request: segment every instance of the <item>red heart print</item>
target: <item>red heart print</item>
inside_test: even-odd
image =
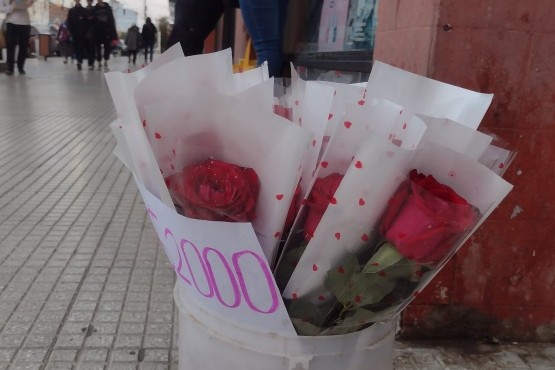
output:
[[[333,114],[330,113],[328,116],[328,120],[331,120],[333,118]]]
[[[328,164],[328,162],[326,161],[324,161],[320,163],[323,168],[327,168]]]
[[[360,303],[362,301],[362,297],[360,295],[356,295],[354,298],[354,299],[356,303]]]
[[[504,168],[504,163],[501,163],[497,166],[501,169]]]
[[[344,124],[344,125],[348,130],[352,125],[353,124],[349,121],[345,121]]]
[[[281,234],[280,232],[276,232],[274,236],[275,238],[279,238]]]
[[[339,266],[337,270],[339,272],[337,273],[343,274],[345,271],[343,266]]]
[[[338,203],[337,202],[336,198],[332,197],[331,196],[330,203],[334,205]]]
[[[365,103],[365,101],[363,100],[359,100],[358,103],[358,105],[363,106]]]
[[[312,269],[314,272],[318,271],[318,266],[315,264],[313,264]]]
[[[276,197],[277,200],[282,200],[284,196],[283,194],[277,194]]]
[[[362,241],[366,241],[365,242],[369,240],[369,238],[367,234],[363,234],[361,237]]]
[[[335,234],[335,238],[338,240],[340,240],[341,236],[342,235],[338,232],[336,233]]]
[[[386,276],[386,272],[382,270],[383,271],[379,271],[378,275],[382,277],[385,277]]]
[[[318,298],[318,300],[323,301],[325,300],[325,297],[323,295],[319,295]]]
[[[161,135],[157,132],[155,134],[155,138],[157,139],[161,139]]]
[[[363,198],[359,198],[359,204],[360,206],[364,206],[365,204],[365,200]]]
[[[361,161],[358,161],[355,163],[355,167],[359,169],[363,167],[361,166],[363,166]]]
[[[293,293],[292,295],[292,299],[297,299],[298,297],[296,293]]]

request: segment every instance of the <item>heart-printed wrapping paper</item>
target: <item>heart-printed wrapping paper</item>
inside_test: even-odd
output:
[[[182,50],[179,45],[175,45],[148,66],[133,73],[110,72],[105,74],[108,85],[118,116],[118,124],[114,126],[120,130],[124,142],[118,142],[117,153],[126,154],[128,161],[127,165],[150,190],[156,196],[166,205],[174,207],[166,186],[162,178],[145,134],[142,128],[140,116],[133,97],[137,87],[146,77],[160,68],[184,57]]]
[[[139,118],[139,107],[147,118],[146,112],[155,111],[162,103],[159,96],[153,97],[151,107],[148,102],[148,94],[144,95],[143,106],[137,107],[133,98],[138,85],[151,75],[144,72],[140,75],[115,73],[106,76],[120,117],[110,125],[117,140],[115,153],[133,173],[143,196],[149,215],[157,231],[168,256],[179,278],[179,285],[206,310],[225,317],[238,324],[266,332],[273,332],[290,336],[295,334],[272,276],[270,268],[260,244],[261,235],[256,236],[251,223],[231,223],[191,220],[176,213],[174,209],[153,151],[147,138],[148,126],[146,120]],[[248,152],[249,156],[258,157],[259,161],[269,158],[267,167],[259,170],[263,185],[269,183],[268,173],[272,172],[273,161],[279,158],[280,162],[276,167],[280,175],[277,185],[287,183],[283,196],[274,197],[275,201],[283,200],[283,205],[272,206],[272,214],[260,218],[268,223],[272,217],[285,218],[275,214],[285,213],[298,180],[300,163],[307,148],[310,135],[303,130],[275,116],[265,107],[242,101],[252,88],[268,93],[267,85],[255,84],[239,92],[235,98],[216,94],[215,100],[222,101],[224,108],[217,112],[222,118],[224,114],[233,115],[235,121],[246,121],[243,116],[246,112],[253,131],[250,135],[257,147],[258,153]],[[225,132],[222,136],[238,139],[232,143],[237,149],[245,146],[237,144],[246,136]],[[144,182],[134,168],[146,166],[153,168],[152,173],[142,172]],[[172,64],[177,59],[160,58],[158,69]],[[168,104],[179,105],[179,97],[186,97],[188,90]],[[234,130],[230,120],[225,117],[226,130]],[[280,149],[274,147],[276,140],[283,139]],[[165,191],[168,199],[159,196],[160,189]],[[242,160],[235,156],[231,159],[241,164]],[[208,55],[204,58],[219,58],[219,55]],[[276,243],[276,236],[272,235],[271,242]],[[157,120],[152,118],[152,125],[157,125]],[[259,101],[268,101],[266,95]],[[213,99],[204,100],[213,104]],[[158,180],[160,187],[153,185]],[[206,107],[203,111],[214,111]],[[226,279],[233,284],[225,284]],[[244,125],[241,132],[247,131]],[[149,72],[157,71],[152,67]],[[192,95],[202,100],[201,96]]]
[[[493,94],[483,94],[424,77],[392,66],[379,61],[374,61],[367,85],[367,97],[386,99],[402,106],[406,109],[416,113],[439,118],[448,118],[474,129],[478,127],[492,101]]]
[[[191,95],[182,94],[168,101],[150,104],[144,106],[147,123],[145,129],[153,151],[164,176],[169,176],[189,165],[199,163],[210,157],[241,166],[253,168],[259,177],[261,186],[256,209],[256,218],[252,223],[255,231],[267,238],[260,241],[268,261],[273,261],[279,239],[298,179],[298,170],[301,165],[311,138],[309,133],[286,120],[257,106],[233,97],[215,93],[199,93]]]
[[[378,135],[370,135],[364,142],[346,173],[334,196],[336,202],[327,208],[314,234],[296,267],[283,293],[284,299],[303,298],[317,302],[328,295],[324,282],[328,271],[336,267],[342,257],[349,253],[361,253],[367,241],[375,239],[380,219],[388,201],[411,169],[415,168],[421,173],[433,175],[440,183],[449,186],[480,211],[480,217],[470,232],[452,248],[439,267],[421,281],[415,291],[420,291],[433,277],[466,240],[483,222],[513,187],[487,168],[475,160],[435,143],[423,141],[417,150],[404,150]],[[387,312],[380,320],[390,319],[410,302],[412,295],[403,305]],[[363,166],[356,166],[357,161],[361,161]]]
[[[389,138],[394,140],[405,149],[415,149],[420,144],[423,148],[438,143],[447,146],[453,146],[454,150],[464,154],[470,154],[470,158],[476,161],[488,146],[491,139],[487,135],[473,131],[481,120],[491,100],[491,95],[477,93],[435,81],[384,65],[378,62],[368,83],[364,98],[359,107],[349,106],[341,119],[317,170],[314,180],[336,172],[343,174],[348,166],[356,163],[353,154],[368,137],[369,132],[385,134],[389,131]],[[284,293],[284,297],[290,298],[294,292],[298,296],[308,293],[315,294],[317,288],[322,286],[322,275],[317,275],[338,260],[324,256],[322,268],[314,263],[314,259],[307,258],[311,252],[323,248],[332,255],[340,256],[333,247],[327,248],[322,246],[340,244],[346,246],[346,250],[354,251],[361,242],[354,236],[345,236],[341,231],[332,232],[333,225],[326,225],[326,220],[335,218],[348,219],[369,218],[367,214],[348,217],[336,206],[340,203],[341,189],[353,189],[354,184],[347,186],[344,178],[334,197],[337,203],[329,206],[307,247]],[[318,230],[326,230],[331,238],[318,239]],[[305,212],[302,208],[293,229],[299,229],[299,222]],[[345,235],[355,235],[359,226],[355,227]],[[284,251],[294,248],[288,240]],[[426,113],[438,118],[429,117],[422,114],[415,117],[414,113]],[[388,186],[393,192],[398,184],[393,183]],[[373,218],[381,213],[379,204]],[[302,265],[305,269],[305,274],[298,275]],[[426,131],[422,132],[422,121],[426,123]],[[353,205],[357,204],[356,197],[350,200]],[[388,150],[391,156],[398,149]],[[463,123],[455,122],[451,119],[461,119]],[[406,174],[397,177],[398,183]],[[402,106],[395,104],[400,102],[407,104]],[[442,99],[437,99],[437,94],[442,95]],[[366,106],[368,110],[357,109]],[[309,283],[311,275],[314,283]],[[419,132],[411,133],[412,128]],[[396,86],[390,81],[397,81]],[[365,235],[367,241],[370,235]],[[369,204],[365,201],[360,203]]]
[[[427,127],[426,133],[424,139],[442,145],[476,160],[478,160],[487,149],[492,141],[492,137],[488,135],[446,118],[436,118],[418,114],[417,116],[423,120]]]

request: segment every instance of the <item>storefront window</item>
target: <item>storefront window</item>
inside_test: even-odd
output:
[[[320,68],[324,70],[336,70],[370,72],[377,22],[377,0],[296,0],[289,2],[289,8],[284,40],[284,51],[294,63],[312,68]]]

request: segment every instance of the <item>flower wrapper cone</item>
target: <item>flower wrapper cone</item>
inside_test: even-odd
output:
[[[493,94],[484,94],[465,89],[417,75],[389,65],[379,61],[374,61],[367,85],[367,98],[383,98],[403,106],[406,110],[416,113],[439,118],[448,118],[474,129],[478,127],[492,101]]]
[[[239,325],[263,332],[274,332],[290,336],[296,335],[270,272],[270,266],[258,240],[264,235],[256,235],[251,223],[210,222],[189,219],[176,213],[148,138],[149,127],[144,127],[138,111],[140,107],[150,121],[150,113],[157,114],[157,106],[165,104],[181,106],[181,98],[195,106],[186,94],[166,103],[153,100],[139,107],[133,99],[138,82],[129,83],[130,76],[116,74],[108,77],[118,112],[118,118],[111,126],[117,140],[116,153],[132,171],[160,240],[176,272],[180,289],[185,291],[188,298],[193,299],[205,310],[212,314],[224,317]],[[210,112],[225,118],[224,140],[217,142],[229,143],[220,154],[230,150],[235,156],[227,159],[241,163],[237,156],[237,152],[252,154],[253,145],[246,148],[240,142],[248,136],[259,146],[267,141],[270,133],[273,145],[266,145],[262,154],[257,152],[260,159],[270,166],[263,171],[264,184],[268,183],[268,172],[278,156],[282,167],[276,166],[280,174],[290,179],[290,194],[283,194],[284,203],[289,200],[298,181],[298,167],[308,144],[309,134],[266,111],[255,108],[237,98],[217,94],[211,97],[222,102],[225,108],[218,110],[211,105]],[[248,121],[252,130],[247,136],[228,131],[246,131],[246,125],[233,126],[234,121]],[[146,181],[141,180],[138,169],[153,168],[152,173],[142,172]],[[165,128],[153,117],[151,122],[156,128]],[[168,198],[163,202],[159,193],[164,190]],[[168,111],[163,107],[165,116],[159,119],[165,123]],[[274,206],[273,208],[285,209],[282,213],[287,213],[287,206]],[[275,140],[279,141],[286,144],[275,147]],[[249,112],[247,120],[241,116]],[[197,144],[196,137],[192,141]],[[273,214],[265,217],[273,218]],[[238,147],[242,150],[232,150]]]
[[[323,155],[308,187],[304,194],[303,199],[308,199],[311,190],[318,179],[322,179],[334,173],[343,175],[352,163],[353,158],[364,141],[371,135],[378,135],[387,140],[397,138],[398,142],[404,139],[401,145],[404,149],[414,149],[424,134],[426,127],[420,119],[413,116],[411,121],[405,125],[408,118],[400,106],[383,99],[373,99],[362,105],[356,104],[347,106],[347,111],[341,118],[341,123],[329,143]],[[305,244],[299,236],[304,233],[304,222],[310,214],[306,206],[302,206],[280,256],[282,260],[288,252],[301,244]],[[283,271],[278,281],[281,288],[288,279],[287,272]],[[291,268],[286,268],[291,274]],[[282,268],[287,266],[281,264]]]
[[[179,45],[175,45],[148,66],[132,73],[110,72],[105,74],[108,85],[118,116],[116,128],[120,130],[124,142],[118,142],[117,153],[124,153],[127,158],[126,164],[151,191],[157,197],[168,206],[173,207],[173,203],[162,178],[142,126],[138,109],[134,101],[134,92],[142,81],[157,70],[183,58],[183,52]]]
[[[287,299],[308,296],[317,301],[320,295],[327,295],[323,284],[327,271],[340,261],[346,253],[357,253],[374,235],[368,232],[381,215],[388,199],[408,171],[415,151],[398,147],[385,137],[379,134],[369,134],[352,160],[341,182],[334,195],[336,202],[328,206],[317,227],[283,292],[283,297]],[[357,166],[357,162],[361,162],[361,167]]]
[[[446,118],[436,118],[418,114],[417,116],[423,120],[427,127],[423,140],[433,142],[451,149],[477,161],[487,149],[490,145],[493,139],[490,135],[477,131],[459,123]]]
[[[428,234],[421,232],[425,237],[421,242],[413,243],[421,251],[402,248],[395,236],[405,238],[400,229],[389,226],[383,229],[388,223],[387,218],[380,217],[375,224],[363,230],[369,243],[361,247],[361,243],[351,239],[350,243],[359,249],[346,248],[342,257],[329,264],[329,252],[324,255],[316,253],[304,253],[289,283],[289,288],[299,268],[305,268],[305,272],[310,273],[309,265],[318,266],[318,271],[311,270],[316,276],[322,266],[327,272],[320,289],[312,289],[303,295],[297,293],[294,297],[300,302],[290,300],[290,315],[301,315],[309,308],[315,312],[313,316],[322,322],[293,320],[298,330],[326,334],[336,334],[359,330],[373,322],[391,320],[422,290],[489,215],[513,187],[474,159],[436,144],[423,142],[408,165],[422,173],[433,175],[438,182],[451,188],[471,205],[470,210],[475,209],[475,219],[467,221],[464,227],[447,232],[441,228],[435,229]],[[417,208],[407,208],[390,201],[381,210],[387,215],[392,213],[401,218],[405,217],[407,227],[412,225],[415,219],[422,217]],[[340,228],[348,223],[339,219],[332,224],[343,239],[344,233]],[[395,191],[396,195],[406,183],[403,178]],[[334,210],[330,206],[322,221]],[[432,207],[428,214],[438,217]],[[321,241],[320,249],[331,242]],[[396,213],[395,207],[402,207],[402,212]],[[381,243],[385,236],[389,239],[387,244]],[[374,171],[374,176],[381,176],[381,171]],[[356,218],[349,217],[350,223],[357,222]],[[339,204],[341,186],[337,191]],[[382,235],[377,235],[379,230],[386,232]],[[308,282],[310,278],[306,273],[304,277]],[[344,217],[341,212],[336,218]],[[310,260],[302,261],[312,255]],[[373,239],[371,233],[377,236]],[[286,288],[284,296],[288,293]]]
[[[260,190],[256,211],[256,219],[251,223],[258,236],[267,259],[271,264],[275,257],[276,249],[293,195],[299,179],[301,165],[311,138],[310,134],[286,120],[260,107],[230,96],[214,93],[198,93],[190,95],[182,92],[169,101],[150,104],[145,106],[146,125],[145,130],[161,171],[165,177],[171,176],[189,165],[199,163],[208,158],[213,158],[240,166],[254,169],[260,181]]]
[[[486,133],[493,138],[492,142],[479,158],[479,162],[489,168],[500,176],[502,176],[516,157],[517,154],[506,141],[494,134],[486,130]]]

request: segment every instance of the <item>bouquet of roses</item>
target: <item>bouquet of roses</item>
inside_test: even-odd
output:
[[[465,91],[401,72],[377,63],[367,86],[303,81],[293,71],[290,92],[277,101],[282,109],[275,113],[274,80],[268,79],[266,66],[233,75],[230,51],[186,58],[174,47],[147,68],[131,74],[112,73],[106,74],[119,117],[111,126],[117,141],[116,154],[132,171],[165,251],[174,266],[182,292],[206,311],[244,326],[291,336],[342,334],[360,330],[375,322],[391,320],[419,292],[511,189],[491,168],[505,157],[506,165],[512,156],[492,145],[491,137],[475,130],[492,96]],[[396,89],[386,87],[396,82]]]
[[[310,193],[306,196],[276,271],[276,279],[283,290],[289,311],[298,332],[307,335],[348,333],[365,327],[374,322],[391,319],[405,307],[509,192],[511,186],[481,164],[485,153],[492,149],[491,137],[475,130],[479,122],[473,114],[458,111],[458,106],[466,103],[459,98],[453,114],[445,109],[445,102],[439,102],[440,108],[434,106],[435,99],[425,100],[421,95],[416,99],[389,97],[410,106],[403,107],[383,98],[368,86],[363,100],[349,106],[341,117],[344,127],[338,127],[324,152],[313,180]],[[435,81],[423,79],[411,82],[422,87],[416,91],[434,90]],[[472,94],[468,100],[475,100],[479,110],[484,104]],[[466,125],[453,121],[448,117],[464,120]],[[451,86],[455,95],[462,92]],[[381,68],[376,68],[377,74],[383,74]],[[418,99],[420,104],[407,104]],[[425,114],[438,114],[438,119]],[[382,94],[388,89],[376,89]],[[397,87],[397,91],[411,91]]]

